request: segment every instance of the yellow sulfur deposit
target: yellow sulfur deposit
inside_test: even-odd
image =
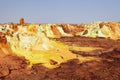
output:
[[[63,63],[71,59],[78,59],[82,62],[85,61],[83,62],[87,61],[95,59],[95,58],[90,57],[88,58],[80,56],[78,57],[77,58],[76,54],[71,53],[69,50],[70,48],[79,50],[84,51],[91,51],[99,48],[80,47],[81,48],[75,47],[73,47],[65,45],[59,42],[51,41],[50,40],[50,44],[53,46],[49,49],[51,50],[25,50],[18,47],[16,47],[16,48],[12,46],[11,48],[13,52],[14,53],[19,56],[23,56],[30,62],[30,66],[32,66],[34,64],[41,64],[46,67],[49,68],[53,68],[58,67],[60,63]],[[55,62],[56,62],[56,64],[52,64],[51,61],[51,60]]]
[[[41,64],[46,67],[49,68],[55,68],[57,67],[62,63],[66,62],[71,59],[79,59],[81,63],[82,62],[83,62],[95,59],[97,58],[90,57],[76,56],[76,54],[74,54],[69,50],[72,49],[81,51],[85,51],[88,52],[94,50],[99,49],[101,48],[87,47],[80,47],[72,46],[68,46],[62,43],[57,41],[51,40],[47,37],[49,33],[46,36],[44,32],[44,31],[40,26],[36,25],[31,25],[27,27],[19,27],[17,32],[14,33],[12,38],[11,36],[6,36],[7,40],[7,41],[10,45],[10,47],[13,53],[17,55],[17,56],[21,56],[25,57],[25,59],[30,63],[30,67],[31,66],[35,64]],[[48,28],[47,26],[46,28]]]

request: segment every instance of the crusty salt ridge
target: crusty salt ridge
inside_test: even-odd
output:
[[[79,36],[92,37],[96,38],[97,37],[101,37],[115,39],[115,40],[120,38],[120,23],[118,22],[94,22],[96,23],[86,24],[80,24],[76,25],[70,24],[39,24],[41,25],[36,24],[32,24],[32,25],[32,26],[36,26],[34,27],[39,26],[42,30],[42,31],[47,37],[52,38],[58,38],[68,36],[70,37],[75,36]],[[5,24],[6,28],[4,29],[6,30],[2,29],[4,25],[1,25],[0,29],[0,33],[1,31],[2,33],[8,30],[9,31],[13,32],[13,29],[9,27],[12,25]],[[23,25],[23,27],[26,27],[31,25],[31,24],[27,24],[28,25]],[[15,25],[18,27],[20,27],[20,25]]]

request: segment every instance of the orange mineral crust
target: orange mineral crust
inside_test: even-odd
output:
[[[1,24],[0,27],[0,80],[52,80],[50,79],[57,80],[94,80],[94,78],[98,80],[104,80],[105,78],[109,80],[118,80],[120,77],[119,67],[120,59],[120,23],[118,22],[98,22],[87,24],[35,24],[31,23],[29,24],[25,24],[23,18],[20,19],[20,24],[11,23],[9,24]],[[113,75],[111,78],[111,74]]]

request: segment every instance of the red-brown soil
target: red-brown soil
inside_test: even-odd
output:
[[[79,60],[75,59],[67,61],[69,62],[63,63],[57,68],[53,69],[48,69],[44,67],[39,64],[33,65],[31,68],[29,67],[28,66],[29,63],[22,57],[18,57],[14,55],[9,55],[0,57],[0,80],[120,80],[120,40],[115,40],[100,38],[94,39],[96,38],[73,37],[69,37],[65,38],[55,39],[61,41],[68,45],[81,46],[85,46],[100,47],[104,48],[104,51],[97,51],[89,53],[84,53],[76,51],[71,51],[74,53],[78,55],[87,56],[92,56],[97,58],[101,58],[101,60],[99,61],[91,61],[80,63],[79,64]],[[98,53],[100,54],[97,54]]]

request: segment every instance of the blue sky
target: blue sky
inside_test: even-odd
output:
[[[20,18],[23,17],[25,20],[25,22],[32,23],[88,23],[96,21],[120,21],[120,0],[0,0],[0,23],[6,23],[13,22],[18,23]]]

